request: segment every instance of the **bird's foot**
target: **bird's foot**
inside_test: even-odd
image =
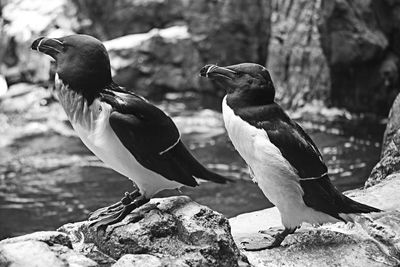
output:
[[[242,241],[241,244],[243,249],[247,251],[260,251],[262,250],[275,248],[280,246],[284,239],[290,234],[294,233],[294,231],[298,228],[291,229],[285,228],[284,230],[274,235],[273,238],[272,242],[270,241],[270,237],[265,237],[262,239],[258,239]],[[264,230],[263,233],[265,232]]]
[[[97,230],[102,229],[106,229],[110,225],[117,223],[121,221],[133,210],[147,203],[150,200],[139,194],[141,193],[137,190],[130,193],[125,193],[125,197],[118,202],[108,207],[102,208],[93,212],[89,218],[90,221],[94,221],[88,227],[95,227]]]
[[[284,229],[281,227],[271,227],[265,230],[259,230],[258,233],[266,235],[274,236],[279,233],[283,231]]]

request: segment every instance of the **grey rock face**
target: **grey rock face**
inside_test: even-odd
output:
[[[97,232],[93,229],[88,227],[88,222],[84,222],[65,225],[58,230],[68,234],[71,238],[74,247],[80,247],[80,251],[98,251],[97,255],[106,255],[113,259],[120,259],[116,266],[122,266],[128,262],[138,262],[138,267],[145,259],[164,266],[247,266],[247,259],[241,254],[236,246],[230,233],[229,221],[223,216],[211,210],[192,201],[187,197],[172,197],[163,199],[154,199],[148,204],[130,214],[124,221],[108,228],[105,232]],[[135,255],[122,257],[128,254],[151,254],[142,258]]]
[[[398,73],[399,53],[396,43],[399,39],[397,11],[400,5],[395,1],[363,0],[351,1],[327,1],[323,0],[320,26],[322,47],[330,65],[331,85],[331,98],[333,104],[357,111],[383,111],[384,115],[389,109],[399,87]]]
[[[400,95],[398,95],[394,102],[389,115],[388,121],[383,140],[382,150],[381,155],[381,159],[373,169],[369,178],[366,182],[366,187],[369,187],[378,183],[390,175],[394,173],[399,173],[400,169]]]
[[[118,267],[129,266],[145,267],[149,266],[178,267],[189,266],[250,266],[246,257],[240,252],[231,236],[229,222],[224,216],[194,202],[184,196],[150,200],[150,202],[132,213],[120,223],[108,227],[106,231],[97,231],[88,227],[90,222],[87,221],[63,225],[57,232],[39,232],[14,238],[6,239],[0,242],[0,266],[114,266]]]
[[[322,101],[326,102],[329,98],[330,90],[330,76],[328,63],[322,50],[320,42],[320,34],[318,30],[318,25],[319,15],[321,11],[321,0],[311,1],[303,0],[299,1],[281,0],[273,0],[272,4],[271,27],[271,36],[268,51],[267,67],[272,75],[277,91],[277,96],[279,103],[289,108],[298,108],[314,100]]]
[[[67,235],[59,232],[36,232],[28,235],[7,239],[0,242],[0,266],[52,266],[56,267],[67,266],[83,266],[87,267],[92,266],[97,266],[97,263],[72,249],[72,244]]]

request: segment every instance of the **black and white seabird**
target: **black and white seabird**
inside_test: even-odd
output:
[[[109,207],[101,209],[93,213],[90,219],[94,221],[92,225],[96,227],[105,227],[120,221],[134,209],[148,202],[151,197],[161,190],[178,188],[184,185],[193,187],[198,185],[195,177],[219,183],[225,183],[228,179],[208,170],[197,161],[186,148],[181,140],[179,131],[169,116],[140,96],[124,89],[113,82],[110,69],[110,63],[107,51],[101,42],[95,38],[87,35],[72,35],[60,38],[39,38],[33,42],[31,48],[50,56],[56,61],[55,95],[63,107],[75,131],[86,146],[100,159],[111,168],[132,180],[137,187],[135,191],[126,194],[121,201]]]
[[[352,221],[352,214],[377,212],[381,210],[357,202],[345,196],[336,189],[330,181],[326,166],[318,149],[312,140],[296,122],[292,121],[279,105],[274,102],[275,94],[275,89],[268,70],[261,65],[248,63],[223,67],[212,65],[206,65],[200,70],[200,75],[214,80],[228,92],[222,101],[223,117],[227,132],[234,146],[250,168],[250,172],[267,198],[277,207],[281,215],[282,224],[286,228],[277,235],[272,243],[263,245],[253,250],[278,247],[286,236],[294,232],[304,222],[316,225],[328,222]],[[247,248],[251,250],[251,243]]]

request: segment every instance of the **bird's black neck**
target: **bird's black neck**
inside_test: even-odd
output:
[[[263,89],[253,89],[249,90],[237,90],[227,94],[227,99],[226,97],[227,104],[231,107],[239,108],[252,107],[260,106],[269,105],[274,103],[274,94],[271,94],[270,92]]]

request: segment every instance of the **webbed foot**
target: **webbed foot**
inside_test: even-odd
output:
[[[272,242],[265,239],[271,239],[267,237],[265,237],[262,239],[251,239],[244,241],[241,242],[242,248],[247,251],[260,251],[262,250],[275,248],[280,246],[284,239],[290,234],[294,233],[297,228],[292,229],[286,228],[283,231],[279,232],[273,236],[273,238]],[[262,233],[266,233],[266,231],[259,231]]]
[[[139,190],[136,190],[130,193],[126,192],[124,197],[118,202],[110,206],[103,208],[97,210],[90,215],[89,220],[93,222],[88,227],[94,227],[98,230],[103,229],[105,230],[108,226],[119,222],[123,220],[130,212],[139,207],[147,203],[149,200],[140,194]]]

